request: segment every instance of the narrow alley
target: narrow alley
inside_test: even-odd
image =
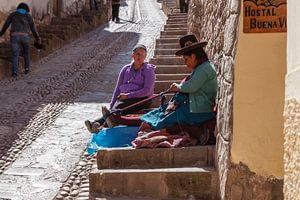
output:
[[[299,178],[300,161],[300,97],[299,93],[300,77],[300,30],[298,25],[300,2],[283,0],[262,1],[252,0],[229,0],[214,1],[192,0],[42,0],[0,0],[0,9],[0,48],[0,200],[199,200],[291,200],[300,199]],[[97,132],[95,119],[101,117],[102,107],[109,105],[121,67],[132,62],[132,56],[134,62],[130,69],[132,73],[124,82],[126,86],[143,79],[143,85],[154,90],[154,97],[163,97],[162,92],[169,89],[165,99],[175,100],[139,118],[145,121],[140,127],[138,137],[134,131],[126,144],[97,149],[96,140],[104,135],[124,142],[120,137],[112,137],[109,132],[125,135],[119,128],[103,129],[100,134],[88,132]],[[30,28],[14,32],[12,25],[6,30],[10,13],[17,14],[30,24],[32,18],[41,37],[36,37],[29,42],[31,64],[29,75],[24,64],[27,59],[26,48],[19,55],[19,71],[12,71],[12,60],[16,61],[14,36],[25,35],[28,39]],[[136,63],[136,57],[144,59],[146,54],[133,50],[137,43],[145,44],[147,51],[147,60],[152,69],[138,77],[136,71],[144,65]],[[160,128],[144,118],[154,113],[155,123],[166,123]],[[150,108],[161,106],[160,98],[155,98]],[[121,100],[131,95],[126,91],[119,96]],[[28,4],[30,9],[18,8],[20,4]],[[92,150],[97,151],[96,155],[88,155]],[[130,118],[131,122],[139,119],[135,116]],[[40,51],[34,42],[42,46]],[[202,115],[210,117],[202,120]],[[155,81],[153,71],[155,65]]]
[[[145,44],[149,48],[148,59],[153,55],[155,39],[159,34],[165,22],[166,18],[161,9],[161,5],[155,1],[143,0],[125,0],[120,8],[121,23],[110,22],[65,46],[46,57],[32,64],[32,72],[28,75],[20,74],[17,79],[9,78],[0,81],[0,199],[23,199],[30,200],[36,199],[88,199],[89,190],[88,173],[95,165],[95,158],[87,155],[85,150],[87,141],[90,136],[84,125],[84,120],[99,117],[101,105],[109,103],[120,68],[131,61],[131,50],[137,42]],[[70,186],[73,186],[71,194]]]

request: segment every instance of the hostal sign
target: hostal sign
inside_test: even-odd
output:
[[[243,0],[243,33],[260,33],[281,32],[286,32],[287,28],[286,5],[286,0]]]

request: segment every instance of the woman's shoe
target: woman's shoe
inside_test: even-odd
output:
[[[106,123],[109,128],[111,128],[118,125],[118,124],[111,113],[110,112],[105,106],[102,106],[102,113]]]
[[[98,122],[94,122],[92,125],[91,132],[94,133],[98,133],[101,129],[101,124]]]
[[[86,120],[85,123],[85,125],[90,133],[92,133],[92,123],[88,120]]]

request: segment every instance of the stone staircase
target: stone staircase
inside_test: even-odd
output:
[[[210,146],[198,146],[182,148],[132,149],[134,148],[122,148],[104,149],[97,152],[97,169],[92,170],[89,177],[89,191],[91,200],[101,199],[120,200],[129,199],[134,200],[141,199],[161,199],[192,200],[196,199],[209,200],[217,199],[217,175],[214,166],[214,159],[215,145]],[[160,38],[156,40],[156,46],[154,58],[149,62],[157,65],[156,72],[155,93],[159,93],[169,88],[170,84],[174,82],[179,82],[191,72],[185,65],[182,58],[175,56],[175,52],[179,49],[179,43],[178,38],[187,33],[187,15],[180,13],[175,7],[174,1],[167,1],[169,8],[173,6],[172,13],[168,15],[168,19],[164,29],[161,33]],[[159,100],[156,100],[152,106],[159,106]]]
[[[216,172],[213,166],[214,160],[214,146],[194,146],[196,147],[176,148],[142,149],[122,148],[107,149],[98,151],[97,156],[97,168],[90,173],[89,182],[90,199],[105,198],[111,199],[115,198],[144,199],[142,198],[161,199],[174,199],[178,200],[191,199],[201,199],[205,200],[216,199],[216,189],[217,177]]]
[[[42,39],[45,48],[39,51],[34,48],[32,43],[30,47],[30,56],[31,62],[37,61],[40,58],[45,56],[66,44],[72,41],[95,28],[107,22],[109,19],[108,9],[103,6],[103,10],[99,12],[87,10],[82,11],[80,14],[65,16],[67,17],[56,17],[52,18],[50,24],[37,26],[37,29]],[[6,77],[11,75],[11,48],[9,43],[0,43],[0,80]],[[19,71],[22,72],[23,68],[23,54],[21,50],[20,54],[19,65]]]
[[[168,6],[172,8],[172,13],[168,14],[168,18],[165,26],[163,31],[161,31],[160,38],[156,40],[156,46],[154,56],[150,62],[157,66],[156,70],[156,74],[155,93],[159,93],[168,89],[170,85],[174,82],[179,82],[191,72],[184,64],[182,57],[175,56],[175,52],[180,48],[179,42],[179,38],[187,33],[187,13],[180,13],[178,9],[174,9],[176,6],[173,1],[169,1]],[[160,105],[159,99],[154,99],[152,106],[156,107]],[[168,100],[172,95],[166,95]]]

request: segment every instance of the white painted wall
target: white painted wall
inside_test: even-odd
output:
[[[300,156],[300,28],[299,24],[300,12],[299,13],[300,5],[300,1],[288,1],[288,7],[287,11],[288,15],[288,22],[287,45],[287,69],[285,89],[285,111],[284,113],[285,121],[284,125],[285,129],[284,154],[284,200],[291,200],[300,199],[300,190],[299,186],[300,180],[299,174],[300,164],[299,160]]]
[[[31,10],[32,15],[36,18],[41,18],[46,15],[48,15],[52,13],[52,8],[53,0],[0,0],[0,13],[4,14],[16,9],[17,5],[21,2],[24,2],[28,4]],[[80,11],[83,5],[84,5],[89,1],[87,0],[62,0],[62,8],[64,12],[69,13],[73,13],[77,11]]]
[[[50,0],[1,0],[0,3],[0,11],[4,13],[9,12],[15,9],[20,2],[24,2],[28,4],[31,10],[35,10],[40,15],[47,12],[47,6],[49,6],[49,4]]]
[[[286,97],[287,99],[296,98],[299,102],[300,98],[300,28],[299,24],[300,14],[299,10],[300,8],[300,1],[288,1],[288,27],[287,50],[287,64],[286,87]]]

